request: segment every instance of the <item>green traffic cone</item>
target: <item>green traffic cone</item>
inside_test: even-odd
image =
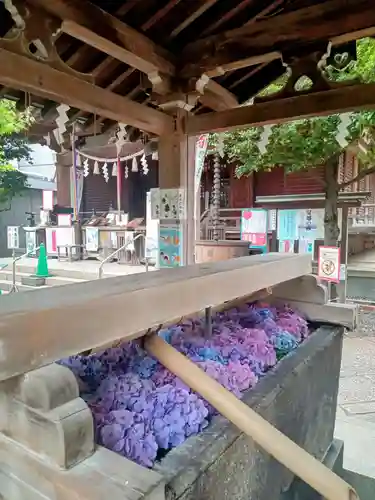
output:
[[[39,253],[38,262],[35,276],[43,278],[48,277],[50,277],[49,276],[46,251],[45,247],[43,243],[42,242],[40,246]]]

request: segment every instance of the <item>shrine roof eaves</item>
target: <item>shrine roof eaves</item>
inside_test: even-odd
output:
[[[20,56],[34,63],[38,55],[38,65],[47,65],[80,81],[80,99],[72,99],[67,114],[70,122],[78,120],[86,127],[102,131],[114,126],[123,113],[118,96],[124,97],[123,105],[142,104],[148,108],[146,117],[134,105],[134,126],[153,134],[160,128],[168,129],[168,120],[163,118],[163,101],[180,93],[201,94],[190,106],[196,114],[229,109],[247,101],[285,72],[285,65],[297,57],[314,52],[324,53],[329,42],[345,48],[340,51],[350,51],[352,40],[375,34],[375,13],[370,0],[303,0],[296,2],[288,0],[165,0],[94,0],[27,0],[23,2],[12,0],[18,14],[12,16],[0,2],[0,36],[7,37],[0,40],[0,59],[16,51],[9,41],[10,34],[14,34],[18,18],[18,31],[25,37],[13,61],[21,61]],[[60,92],[46,92],[40,77],[30,84],[12,85],[19,75],[4,75],[5,70],[0,69],[1,95],[17,99],[21,106],[31,103],[41,109],[41,131],[54,125]],[[99,90],[85,108],[78,106],[93,83]],[[43,49],[50,53],[43,63]],[[26,31],[20,25],[23,19],[26,24]],[[55,36],[51,45],[51,32]]]

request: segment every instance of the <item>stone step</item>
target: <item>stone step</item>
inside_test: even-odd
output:
[[[46,278],[46,285],[50,286],[54,286],[63,285],[82,282],[87,280],[76,278],[69,278],[61,276],[57,276],[53,275],[53,276]],[[12,281],[12,271],[7,268],[0,270],[0,280],[5,281]],[[36,271],[34,269],[32,273],[22,272],[16,271],[16,282],[21,282],[21,277],[28,277]]]
[[[92,272],[82,271],[75,269],[60,269],[50,266],[49,270],[51,274],[55,277],[65,278],[68,280],[76,280],[85,281],[96,280],[98,277],[98,272]],[[16,269],[17,273],[22,273],[30,275],[35,273],[36,266],[21,263],[16,265]],[[110,278],[110,273],[106,273],[105,276]],[[99,261],[98,263],[98,270],[99,268]]]
[[[20,282],[16,282],[16,286],[17,286],[19,292],[33,291],[36,290],[43,288],[48,288],[48,286],[36,287],[21,284]],[[4,280],[0,280],[0,290],[2,290],[2,292],[9,292],[12,286],[12,285],[11,281]]]

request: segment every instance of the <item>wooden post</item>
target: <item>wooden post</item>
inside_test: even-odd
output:
[[[123,175],[122,171],[122,167],[120,158],[118,155],[117,160],[117,174],[116,183],[117,191],[116,189],[117,195],[117,206],[118,216],[120,220],[121,212],[121,207],[122,187],[122,175]]]
[[[341,241],[340,250],[341,262],[345,267],[345,279],[344,283],[340,286],[339,293],[340,302],[345,303],[346,301],[347,287],[348,275],[348,271],[347,266],[348,262],[348,212],[349,210],[347,206],[344,206],[342,209],[341,235]]]
[[[196,365],[155,334],[145,338],[144,347],[150,354],[202,397],[277,460],[323,496],[327,500],[359,500],[358,496],[351,486],[345,482],[316,459],[292,441],[208,375]]]
[[[172,134],[159,137],[159,188],[164,189],[182,187],[185,191],[185,220],[181,221],[183,237],[183,260],[184,264],[193,264],[195,261],[194,255],[195,251],[195,237],[194,204],[195,199],[194,190],[195,143],[195,137],[189,138],[183,131],[183,122],[187,115],[187,111],[179,108],[168,108],[167,111],[174,114],[176,126],[176,131]]]
[[[71,207],[70,198],[70,192],[71,188],[70,183],[71,181],[70,166],[65,166],[61,155],[57,154],[56,171],[57,197],[57,201],[58,205],[66,207]]]

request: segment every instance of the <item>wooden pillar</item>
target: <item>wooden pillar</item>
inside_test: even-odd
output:
[[[71,183],[71,179],[70,166],[64,165],[63,158],[59,155],[57,155],[56,170],[57,197],[57,204],[61,206],[67,207],[71,207],[71,189],[70,191]]]
[[[339,294],[340,302],[345,303],[346,301],[347,290],[348,272],[348,213],[349,211],[348,206],[343,206],[342,210],[341,235],[340,255],[341,259],[341,264],[345,266],[345,279],[344,283],[340,283]]]
[[[195,228],[194,205],[195,200],[194,189],[195,145],[195,137],[189,137],[183,130],[183,124],[188,112],[180,107],[169,107],[165,110],[174,115],[176,122],[176,130],[174,134],[170,134],[166,136],[160,136],[159,141],[159,187],[163,189],[176,188],[180,187],[185,190],[185,220],[181,221],[183,238],[183,260],[184,264],[193,264],[195,261]]]

